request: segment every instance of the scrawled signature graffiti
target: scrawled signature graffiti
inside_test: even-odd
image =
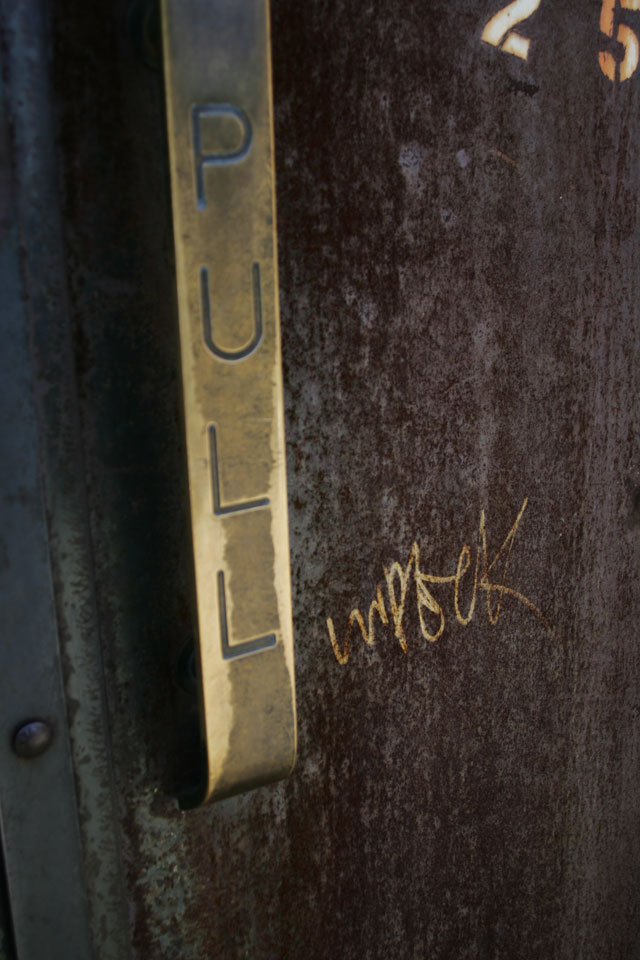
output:
[[[471,546],[464,543],[459,552],[455,573],[442,576],[421,570],[420,550],[417,540],[413,543],[407,564],[403,567],[397,560],[383,569],[386,592],[386,603],[382,583],[377,586],[366,620],[358,607],[352,610],[348,618],[345,638],[341,648],[338,642],[333,619],[329,617],[326,622],[332,649],[338,663],[346,665],[350,656],[353,627],[356,623],[367,646],[374,646],[376,619],[385,626],[391,625],[402,651],[406,654],[408,650],[404,624],[411,582],[415,587],[415,597],[421,633],[426,641],[435,642],[443,635],[447,621],[444,610],[432,587],[453,584],[453,606],[457,622],[465,627],[473,620],[479,596],[484,595],[489,622],[494,626],[498,623],[504,598],[510,598],[530,610],[553,637],[553,628],[538,606],[523,594],[506,583],[509,564],[517,532],[528,503],[525,497],[516,518],[499,549],[490,563],[488,554],[485,511],[481,510],[475,550],[475,563]],[[467,609],[463,612],[461,598],[461,585],[473,566],[473,585]]]

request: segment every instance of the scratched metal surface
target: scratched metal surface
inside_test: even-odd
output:
[[[197,812],[179,813],[169,793],[183,746],[170,709],[182,700],[174,668],[192,632],[171,237],[161,78],[142,62],[122,3],[91,9],[75,0],[55,0],[54,57],[72,319],[75,333],[96,576],[134,955],[149,960],[460,958],[634,958],[640,954],[638,550],[640,519],[638,304],[638,77],[613,85],[598,69],[599,6],[545,1],[521,30],[532,42],[527,63],[479,42],[493,4],[273,0],[279,242],[300,750],[292,780]],[[460,620],[467,616],[482,515],[490,565],[526,501],[507,569],[480,567],[475,608],[467,626],[456,618],[453,583],[420,582],[436,600],[418,609],[414,555],[399,632],[376,621],[376,647],[367,648],[355,626],[348,663],[336,662],[325,621],[332,617],[341,651],[350,610],[367,613],[379,583],[388,620],[393,620],[383,568],[397,560],[405,571],[417,542],[421,574],[452,577],[465,543],[473,559],[458,593]],[[490,623],[500,593],[488,586],[509,585],[497,623]],[[419,613],[428,631],[445,626],[437,642],[423,639]]]

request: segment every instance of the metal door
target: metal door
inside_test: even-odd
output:
[[[635,2],[474,1],[275,0],[271,3],[279,264],[298,721],[298,763],[290,779],[195,810],[180,811],[175,790],[193,772],[196,710],[189,665],[195,632],[168,155],[159,22],[152,4],[2,1],[5,143],[5,271],[23,286],[7,290],[6,338],[18,338],[3,377],[30,398],[22,435],[31,453],[8,470],[4,505],[15,526],[3,573],[13,641],[3,648],[3,831],[14,934],[19,959],[189,960],[553,958],[637,958],[640,954],[638,555],[640,512],[638,253],[640,13]],[[16,592],[16,579],[40,576],[59,661],[31,691],[17,628],[36,632],[33,591]],[[55,710],[44,698],[52,675],[61,698],[54,743],[42,757],[16,759],[10,741],[21,721]],[[16,574],[21,524],[39,524],[37,571]],[[17,473],[27,463],[38,511],[16,517]],[[46,820],[49,799],[70,821],[58,829]]]

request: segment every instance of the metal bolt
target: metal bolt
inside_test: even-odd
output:
[[[16,731],[13,738],[13,750],[19,757],[28,759],[37,757],[45,752],[51,744],[53,739],[53,730],[51,724],[42,720],[31,720],[21,725]]]

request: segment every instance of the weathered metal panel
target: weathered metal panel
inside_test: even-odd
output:
[[[15,951],[9,901],[4,864],[3,861],[0,877],[0,960],[15,960]]]
[[[526,61],[480,39],[497,6],[470,3],[272,2],[277,182],[300,758],[292,780],[197,812],[179,813],[170,793],[187,727],[176,733],[167,703],[190,705],[174,671],[192,628],[170,227],[161,79],[138,59],[123,3],[97,11],[71,0],[55,3],[55,69],[72,314],[76,337],[98,598],[136,956],[147,958],[508,957],[596,958],[636,957],[639,949],[638,536],[638,95],[639,76],[609,80],[597,54],[625,52],[600,34],[599,6],[544,0],[517,31],[531,42]],[[374,646],[366,645],[356,622],[345,661],[346,620],[356,607],[366,619],[380,584]],[[640,31],[640,13],[616,9],[614,25]]]
[[[0,610],[2,633],[0,652],[0,826],[3,853],[0,857],[0,953],[24,960],[40,960],[43,956],[84,960],[91,956],[92,946],[63,678],[51,561],[47,505],[41,461],[38,403],[39,388],[32,349],[35,325],[55,312],[46,296],[53,289],[30,284],[38,270],[30,249],[31,225],[39,220],[38,198],[45,185],[38,177],[42,155],[37,146],[52,141],[44,132],[48,115],[43,97],[42,22],[35,4],[28,12],[12,1],[0,3],[0,34],[3,49],[2,80],[0,87],[0,285],[3,303],[0,312]],[[20,746],[17,735],[36,721],[44,735],[37,753]]]

